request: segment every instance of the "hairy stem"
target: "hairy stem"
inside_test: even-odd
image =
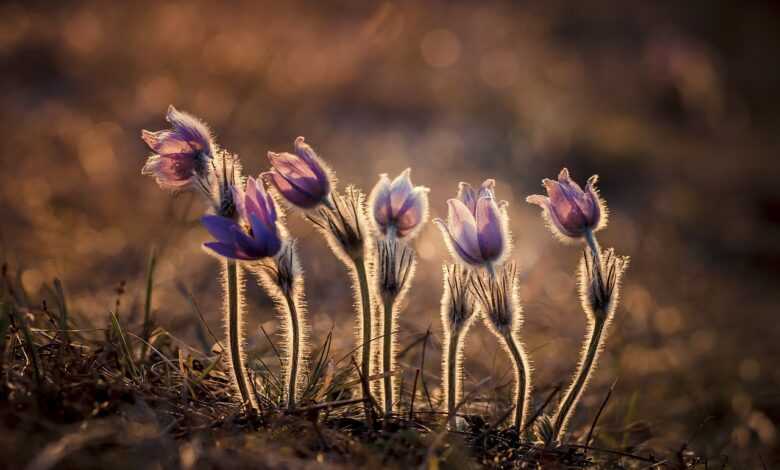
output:
[[[446,346],[447,350],[447,381],[446,385],[447,395],[447,409],[449,425],[450,429],[455,429],[457,425],[455,411],[457,404],[459,384],[458,383],[458,367],[460,335],[460,331],[456,330],[449,333],[448,342]]]
[[[525,426],[525,411],[527,408],[527,403],[528,397],[526,396],[527,382],[527,373],[519,346],[516,340],[510,333],[505,336],[506,344],[511,354],[516,370],[516,379],[515,408],[513,425],[519,433]]]
[[[361,297],[362,315],[361,320],[362,330],[361,368],[363,374],[367,379],[370,375],[371,370],[370,366],[371,358],[372,324],[371,305],[369,286],[365,258],[361,256],[354,260],[354,264],[359,284],[359,288]]]
[[[385,412],[385,416],[389,416],[392,414],[393,398],[393,386],[392,367],[393,359],[392,355],[393,337],[393,322],[394,318],[393,311],[395,298],[389,296],[384,300],[383,337],[383,380]]]
[[[583,359],[575,375],[574,381],[567,393],[556,415],[553,428],[555,439],[558,440],[563,436],[576,404],[582,393],[583,388],[587,381],[597,357],[605,326],[607,321],[596,319]]]
[[[595,258],[597,267],[600,271],[601,267],[601,251],[599,247],[598,242],[592,230],[588,230],[585,235],[586,242],[591,252]]]
[[[292,346],[288,362],[289,366],[288,377],[288,409],[293,409],[295,405],[300,355],[301,338],[300,329],[300,324],[298,316],[298,312],[293,297],[289,292],[284,294],[286,300],[289,312],[292,338]]]
[[[243,346],[242,342],[243,336],[241,331],[242,325],[240,317],[240,291],[238,283],[238,267],[235,260],[227,259],[225,263],[227,281],[226,286],[226,290],[228,341],[228,346],[230,354],[230,358],[233,375],[243,403],[252,408],[256,407],[251,397],[247,374],[243,361]]]

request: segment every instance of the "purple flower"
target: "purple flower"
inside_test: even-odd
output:
[[[242,260],[255,260],[274,256],[280,252],[283,242],[276,223],[277,215],[273,199],[266,192],[261,184],[252,178],[248,178],[245,194],[234,187],[233,192],[239,216],[239,222],[222,216],[208,215],[202,217],[201,221],[207,230],[217,241],[203,244],[205,247],[222,256]]]
[[[155,154],[149,157],[142,170],[142,174],[154,176],[158,184],[164,189],[179,190],[188,187],[192,182],[193,177],[204,171],[206,166],[205,161],[213,155],[214,147],[210,131],[205,124],[190,114],[178,111],[170,105],[165,119],[172,125],[172,129],[162,130],[155,132],[142,130],[142,138]]]
[[[595,186],[598,178],[596,174],[589,178],[584,191],[578,184],[571,179],[568,171],[565,167],[560,173],[557,181],[544,179],[543,184],[549,196],[537,195],[531,195],[526,198],[527,202],[538,205],[543,208],[543,215],[551,228],[562,240],[582,238],[589,232],[594,232],[606,226],[606,209],[597,192]]]
[[[294,144],[294,154],[268,152],[268,158],[272,166],[272,170],[261,175],[268,183],[273,185],[280,194],[291,204],[303,209],[310,209],[322,204],[332,206],[330,197],[331,185],[329,171],[310,146],[305,143],[303,137],[298,137]]]
[[[440,219],[435,220],[442,231],[445,241],[453,254],[466,264],[476,266],[485,266],[490,269],[501,261],[508,252],[509,238],[507,226],[507,216],[504,207],[506,203],[496,204],[494,190],[495,180],[487,179],[477,193],[468,183],[461,183],[457,199],[448,199],[448,219],[446,224]]]
[[[410,177],[410,169],[406,169],[391,182],[386,174],[381,174],[379,181],[372,190],[369,200],[369,205],[371,209],[372,219],[378,231],[385,235],[393,234],[401,238],[412,238],[422,226],[427,216],[428,206],[427,188],[421,186],[413,187]]]

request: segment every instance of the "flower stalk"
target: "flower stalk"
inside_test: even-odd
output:
[[[288,240],[278,255],[271,259],[262,260],[253,267],[261,285],[274,302],[282,322],[282,337],[284,338],[283,361],[286,407],[290,410],[294,409],[301,393],[305,368],[305,358],[308,351],[307,343],[308,327],[306,320],[306,304],[304,296],[303,276],[299,264],[294,240]]]
[[[374,321],[373,310],[374,284],[368,281],[374,278],[373,261],[375,254],[374,243],[366,229],[365,196],[356,188],[348,186],[342,195],[332,191],[330,205],[321,204],[314,210],[307,213],[305,217],[311,223],[323,234],[331,250],[352,274],[353,288],[355,295],[358,324],[358,341],[361,351],[359,365],[364,376],[369,377],[371,373],[373,329]],[[366,414],[372,412],[366,403]]]
[[[415,258],[414,251],[398,238],[393,237],[378,241],[377,246],[378,261],[377,266],[378,293],[382,300],[382,308],[380,323],[382,329],[383,345],[381,353],[381,371],[383,375],[382,391],[385,417],[389,418],[392,414],[395,394],[395,382],[394,378],[397,317],[401,309],[401,304],[414,273],[415,265]]]
[[[553,436],[559,443],[565,434],[578,402],[584,391],[597,365],[600,353],[604,346],[607,336],[607,331],[618,303],[620,282],[628,264],[628,257],[616,256],[613,249],[601,251],[595,238],[589,230],[586,239],[589,249],[583,256],[579,267],[580,293],[582,307],[586,314],[588,323],[588,331],[578,367],[573,377],[572,383],[568,389],[553,419]]]
[[[242,292],[243,288],[241,282],[240,268],[234,259],[224,259],[223,268],[225,279],[225,322],[227,329],[229,360],[231,375],[234,383],[240,395],[242,403],[249,408],[257,410],[257,403],[254,396],[250,391],[249,378],[244,363],[245,354],[243,348],[244,341],[243,328],[243,307]]]
[[[444,276],[444,284],[441,305],[441,313],[444,336],[442,374],[443,389],[445,394],[444,401],[447,407],[448,421],[448,428],[457,429],[457,419],[455,413],[458,403],[462,395],[462,352],[465,338],[474,318],[475,308],[474,302],[469,290],[470,272],[456,265],[450,265],[443,268]]]
[[[513,395],[515,403],[513,426],[519,432],[524,429],[530,398],[530,364],[519,337],[519,328],[522,323],[522,312],[517,293],[517,272],[514,263],[509,263],[494,275],[484,272],[474,278],[471,285],[473,293],[480,303],[484,320],[491,331],[498,337],[510,356],[514,364],[515,386]]]

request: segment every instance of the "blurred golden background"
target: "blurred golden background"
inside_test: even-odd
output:
[[[563,1],[522,3],[496,2],[120,2],[6,2],[0,8],[1,105],[0,254],[35,303],[55,277],[62,279],[77,317],[103,328],[115,303],[117,285],[126,282],[119,313],[135,326],[141,322],[146,259],[154,246],[160,251],[153,306],[158,324],[192,342],[199,324],[180,288],[191,290],[214,330],[219,327],[217,263],[198,248],[209,237],[197,221],[204,207],[191,193],[170,197],[139,172],[149,152],[139,137],[141,129],[161,130],[169,103],[208,121],[222,146],[240,155],[248,175],[265,170],[267,150],[287,151],[301,134],[337,172],[342,187],[351,182],[369,192],[380,172],[394,175],[411,166],[413,183],[430,186],[432,216],[443,217],[458,182],[497,178],[497,197],[508,200],[526,319],[523,331],[535,366],[535,405],[574,369],[585,326],[573,275],[581,250],[559,244],[544,227],[537,207],[524,203],[525,195],[541,192],[540,181],[567,166],[578,182],[598,172],[602,194],[611,209],[611,221],[600,242],[632,258],[617,316],[602,361],[573,425],[586,427],[612,381],[619,380],[603,419],[602,446],[638,443],[657,449],[676,450],[685,442],[707,456],[726,454],[750,467],[778,460],[780,299],[780,202],[778,153],[780,8],[772,2],[590,2],[579,6]],[[300,241],[316,345],[332,327],[342,352],[352,348],[353,319],[347,275],[312,228],[292,213],[288,225]],[[441,262],[450,260],[437,230],[429,223],[416,243],[422,261],[401,322],[401,346],[413,342],[429,325],[438,339]],[[467,342],[466,388],[488,376],[509,378],[510,363],[481,324]],[[258,325],[272,332],[277,324],[269,301],[249,282],[249,346],[268,351]],[[429,386],[438,388],[438,349],[432,346],[427,368]],[[417,365],[417,348],[403,360]]]

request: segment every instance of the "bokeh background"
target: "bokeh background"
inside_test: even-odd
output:
[[[442,216],[458,182],[496,178],[498,198],[509,201],[526,318],[523,331],[535,365],[536,405],[573,371],[586,325],[577,300],[574,270],[582,250],[556,242],[524,196],[541,191],[540,181],[567,166],[579,182],[597,172],[612,218],[600,241],[632,259],[606,353],[573,425],[586,428],[612,381],[618,380],[596,443],[605,447],[633,445],[674,452],[683,444],[714,458],[724,454],[747,469],[777,462],[780,415],[780,301],[780,200],[778,155],[780,10],[774,2],[515,2],[83,2],[4,2],[0,9],[0,149],[0,255],[22,282],[32,302],[45,297],[52,278],[60,277],[82,324],[104,327],[122,284],[120,314],[133,326],[141,322],[145,265],[153,246],[160,252],[153,307],[159,325],[197,346],[199,321],[181,290],[190,290],[214,330],[219,328],[217,262],[199,250],[207,235],[197,222],[204,205],[190,193],[171,197],[139,173],[148,152],[139,137],[140,130],[165,128],[164,113],[169,103],[200,116],[211,125],[220,144],[241,156],[248,175],[266,169],[265,152],[288,150],[300,134],[335,168],[340,180],[370,190],[380,172],[395,174],[410,166],[414,183],[430,186],[432,216]],[[351,295],[346,274],[318,234],[293,213],[288,226],[300,240],[316,344],[333,328],[341,352],[352,349]],[[400,343],[411,344],[430,324],[433,334],[426,371],[433,394],[437,386],[441,263],[449,258],[437,230],[430,223],[416,242],[421,262],[401,324]],[[490,375],[508,381],[509,362],[484,327],[477,327],[467,345],[467,387]],[[277,324],[269,302],[250,281],[249,345],[271,355],[258,326],[274,332]],[[419,360],[419,347],[403,358],[413,368]]]

